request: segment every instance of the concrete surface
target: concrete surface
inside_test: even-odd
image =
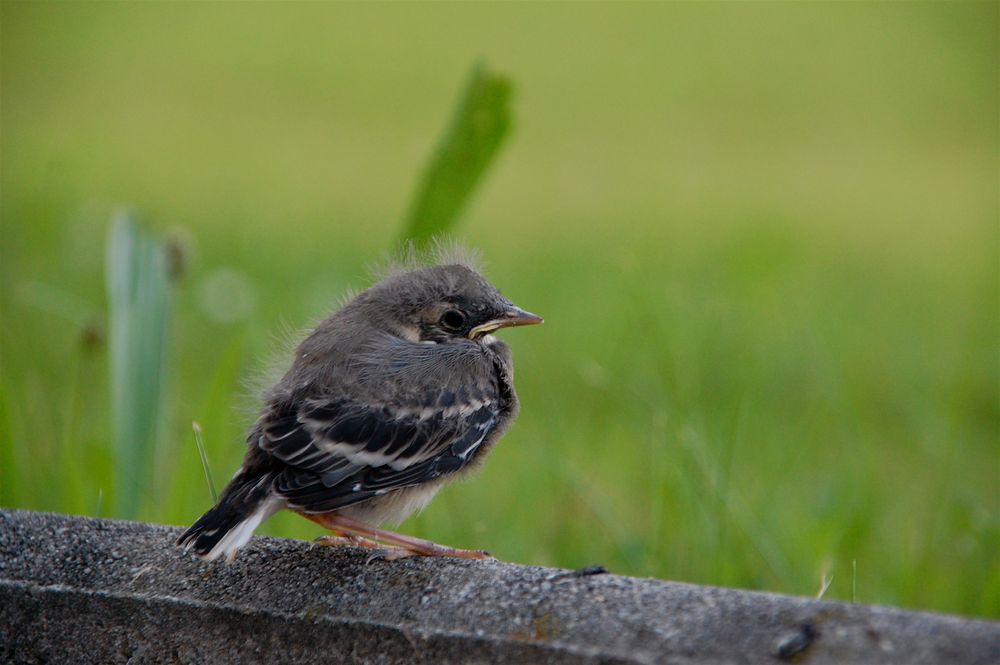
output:
[[[575,575],[570,571],[488,562],[416,558],[366,563],[367,553],[353,549],[313,548],[299,541],[256,537],[233,564],[196,561],[172,545],[177,528],[20,511],[0,511],[0,663],[603,663],[694,664],[713,663],[1000,663],[1000,623],[883,608],[601,574]]]

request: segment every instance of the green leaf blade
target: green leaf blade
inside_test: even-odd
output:
[[[513,90],[512,83],[505,77],[489,71],[480,63],[473,67],[450,124],[427,166],[408,214],[404,229],[403,240],[419,246],[427,244],[433,237],[448,233],[454,226],[472,194],[493,161],[510,130],[512,122],[509,105]]]
[[[133,518],[137,515],[142,488],[148,480],[157,442],[164,393],[163,386],[166,362],[166,335],[169,318],[170,294],[167,254],[163,243],[143,230],[128,212],[118,212],[110,225],[106,259],[106,282],[109,312],[109,357],[113,450],[116,480],[113,501],[115,516]]]

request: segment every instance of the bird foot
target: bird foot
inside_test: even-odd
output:
[[[383,547],[379,543],[363,538],[356,536],[324,535],[318,537],[313,540],[313,544],[322,547],[356,547],[370,549],[377,549]]]
[[[403,548],[393,547],[381,547],[369,555],[366,561],[366,565],[378,560],[389,562],[418,555],[414,552]]]

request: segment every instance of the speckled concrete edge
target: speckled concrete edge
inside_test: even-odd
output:
[[[35,631],[59,626],[59,642],[70,647],[64,650],[47,645],[41,658],[27,656],[33,649],[11,648],[12,635],[0,630],[0,653],[3,662],[48,662],[51,655],[60,654],[65,662],[113,662],[115,654],[85,646],[95,641],[121,640],[122,626],[105,624],[101,627],[109,632],[92,631],[82,612],[59,612],[57,607],[97,607],[102,614],[118,604],[135,610],[137,620],[126,629],[126,640],[137,646],[119,647],[118,654],[128,662],[284,662],[290,653],[265,648],[251,630],[230,632],[224,642],[205,640],[201,633],[158,635],[158,627],[145,620],[150,615],[159,615],[160,622],[176,615],[193,615],[230,625],[240,625],[251,615],[267,624],[284,623],[286,631],[303,623],[302,616],[274,611],[254,612],[237,606],[172,597],[83,590],[63,585],[40,586],[28,583],[0,580],[0,605],[24,608],[27,599],[46,604],[58,598],[45,613],[44,628],[36,623],[20,634],[22,638]],[[325,639],[304,638],[319,657],[311,656],[311,662],[377,662],[384,659],[388,662],[505,662],[516,656],[516,662],[577,663],[636,663],[645,661],[610,657],[593,648],[581,648],[574,645],[525,644],[493,636],[479,636],[465,632],[402,626],[343,617],[317,616],[305,622],[309,631],[320,629],[324,625],[351,633],[379,636],[381,656],[370,661],[342,649],[344,644],[324,645]],[[413,652],[394,661],[390,657],[409,646]],[[154,641],[170,648],[162,651],[149,650],[148,645]],[[26,627],[18,621],[4,622],[8,629]],[[234,651],[230,648],[233,643],[243,645]],[[252,621],[249,626],[258,627],[259,621]]]
[[[772,663],[1000,663],[1000,623],[933,614],[610,575],[575,575],[570,571],[488,562],[416,559],[368,565],[365,551],[308,547],[304,542],[257,537],[232,565],[196,561],[170,545],[178,530],[172,527],[0,509],[0,662],[331,663]]]

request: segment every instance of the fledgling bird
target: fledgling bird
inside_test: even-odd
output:
[[[443,485],[479,465],[516,416],[518,410],[510,348],[491,333],[501,328],[542,323],[542,318],[516,307],[470,265],[449,263],[392,274],[356,296],[325,320],[298,346],[291,368],[265,395],[263,411],[248,433],[245,461],[214,506],[176,541],[204,559],[232,558],[262,522],[280,509],[289,508],[333,532],[321,544],[379,548],[387,559],[413,555],[486,558],[485,552],[452,548],[376,528],[382,522],[398,523],[426,505]]]

